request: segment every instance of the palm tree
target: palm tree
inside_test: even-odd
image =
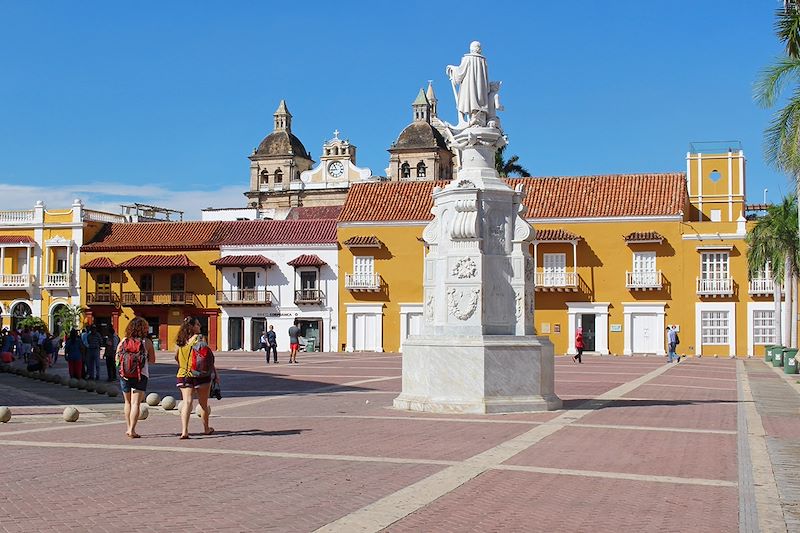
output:
[[[519,159],[517,155],[510,156],[508,160],[503,159],[506,146],[504,146],[495,152],[495,167],[500,177],[508,177],[512,175],[516,175],[522,177],[530,176],[530,172],[518,163]]]
[[[789,83],[794,85],[792,92],[785,106],[776,113],[765,133],[765,154],[768,161],[778,169],[788,174],[794,181],[797,194],[800,195],[800,86],[796,85],[800,78],[800,0],[784,0],[782,8],[776,11],[775,33],[784,46],[785,55],[763,71],[755,87],[755,98],[759,105],[765,108],[773,108]],[[797,308],[790,291],[792,287],[797,287],[797,279],[794,275],[790,280],[786,280],[787,290],[787,301],[790,311],[787,321],[791,324],[791,330],[788,335],[795,345],[797,341]],[[800,231],[796,226],[794,231]]]
[[[759,219],[746,238],[748,246],[747,255],[750,277],[755,277],[765,270],[766,265],[771,265],[771,273],[774,284],[775,322],[776,342],[781,343],[786,337],[786,344],[796,347],[796,339],[791,339],[791,312],[781,321],[781,302],[782,286],[786,286],[787,309],[791,310],[792,300],[791,282],[798,272],[800,248],[797,229],[798,225],[797,197],[791,195],[784,198],[780,204],[768,207],[766,216]]]

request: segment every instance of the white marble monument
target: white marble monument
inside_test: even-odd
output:
[[[411,337],[404,342],[402,392],[394,401],[395,408],[419,411],[469,413],[495,413],[559,409],[562,405],[554,390],[554,350],[551,341],[533,335],[534,292],[533,281],[533,262],[529,252],[534,229],[522,218],[521,189],[513,190],[498,176],[494,164],[496,150],[507,143],[498,119],[500,82],[489,82],[487,65],[478,42],[473,42],[459,66],[447,66],[447,73],[453,84],[459,118],[457,126],[446,124],[451,145],[459,151],[460,168],[450,184],[434,190],[433,219],[424,230],[423,238],[428,248],[424,268],[424,323],[421,335]]]

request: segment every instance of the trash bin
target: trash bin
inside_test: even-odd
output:
[[[783,346],[779,345],[774,345],[770,348],[769,353],[769,357],[764,360],[769,361],[767,362],[772,361],[776,353],[778,353],[782,352],[783,348]]]
[[[798,350],[796,349],[783,349],[784,367],[784,373],[789,374],[798,374],[798,364],[796,358]]]
[[[773,353],[772,364],[773,367],[780,367],[784,366],[783,356],[784,356],[784,349],[773,349]]]
[[[315,347],[316,339],[314,338],[307,338],[306,340],[305,351],[308,352],[313,352],[315,351]]]
[[[775,345],[766,345],[765,348],[765,353],[764,358],[765,362],[770,362],[772,359],[772,351],[775,347]]]
[[[154,348],[156,351],[160,350],[160,340],[157,338],[152,339],[152,340]]]

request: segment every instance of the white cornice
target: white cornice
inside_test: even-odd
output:
[[[712,241],[733,240],[744,240],[747,235],[735,233],[714,233],[712,234],[686,234],[682,235],[682,240]]]

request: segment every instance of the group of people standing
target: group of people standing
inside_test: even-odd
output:
[[[261,335],[260,342],[261,349],[265,350],[266,358],[266,364],[270,363],[270,354],[273,354],[273,364],[278,363],[277,340],[277,336],[272,325],[270,325],[267,330]],[[301,331],[296,320],[288,330],[289,340],[289,364],[296,364],[297,353],[300,348]]]
[[[84,328],[80,333],[76,328],[71,330],[64,344],[64,355],[68,365],[69,376],[79,379],[101,380],[100,369],[101,349],[105,358],[107,381],[113,381],[117,379],[114,355],[120,339],[112,327],[107,337],[102,336],[95,325]]]
[[[42,372],[57,361],[60,340],[43,327],[34,328],[24,328],[17,330],[4,328],[0,334],[0,349],[4,362],[11,362],[14,358],[23,360],[29,371],[37,371]]]

